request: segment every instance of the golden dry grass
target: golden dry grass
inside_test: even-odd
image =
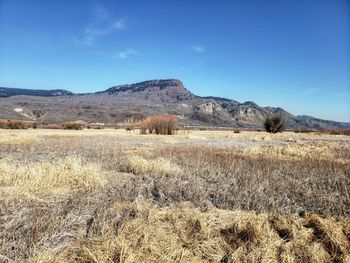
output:
[[[0,261],[8,259],[22,262],[350,262],[350,140],[348,136],[286,133],[273,135],[259,132],[243,132],[239,133],[203,131],[181,132],[174,136],[140,135],[137,131],[107,130],[74,131],[48,130],[0,131]]]
[[[107,182],[103,176],[104,172],[99,165],[91,163],[83,163],[81,159],[73,156],[70,156],[57,160],[53,163],[49,162],[40,162],[18,165],[16,165],[8,160],[4,159],[0,161],[0,170],[1,176],[0,180],[1,190],[5,192],[1,196],[18,198],[14,193],[15,190],[18,194],[37,194],[48,193],[52,191],[54,195],[63,195],[68,191],[78,191],[82,189],[88,191],[102,189]]]

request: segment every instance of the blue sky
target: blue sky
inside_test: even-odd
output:
[[[152,79],[175,78],[182,80],[186,87],[195,94],[205,96],[209,95],[227,97],[243,102],[249,99],[263,106],[280,106],[294,114],[302,114],[342,121],[350,121],[350,2],[345,0],[241,1],[190,0],[148,1],[91,1],[5,0],[0,0],[0,86],[40,89],[66,89],[76,92],[100,91],[114,85],[130,83]]]

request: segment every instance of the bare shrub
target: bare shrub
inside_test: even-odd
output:
[[[81,130],[86,126],[83,123],[79,122],[66,122],[63,124],[63,128],[65,129],[72,130]]]
[[[131,131],[135,130],[139,124],[139,121],[136,119],[131,118],[127,119],[124,123],[124,124],[121,125],[121,128],[125,128],[125,130],[130,132]]]
[[[278,114],[279,115],[269,116],[267,117],[264,122],[264,127],[267,132],[271,133],[275,133],[282,132],[284,129],[285,131],[284,119],[282,115]]]
[[[140,123],[140,133],[142,134],[146,134],[148,129],[150,128],[150,120],[149,118],[145,120]],[[151,131],[150,132],[151,134]]]
[[[349,137],[350,133],[350,128],[337,128],[335,129],[331,129],[326,131],[325,133],[332,135],[348,135]]]
[[[235,129],[233,132],[237,134],[241,132],[239,129]]]
[[[168,115],[156,115],[158,116],[153,116],[149,118],[148,118],[140,123],[140,130],[141,134],[145,134],[148,132],[147,131],[152,134],[152,133],[166,135],[171,135],[175,133],[175,132],[178,128],[178,121],[176,116]]]
[[[311,133],[315,131],[311,129],[302,129],[298,128],[300,129],[296,129],[292,132],[297,133]]]
[[[0,128],[5,129],[27,129],[31,127],[33,123],[19,120],[8,120],[6,121],[0,121]]]
[[[0,121],[0,129],[6,129],[7,127],[6,123],[8,122],[5,121]]]

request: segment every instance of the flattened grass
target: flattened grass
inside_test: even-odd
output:
[[[0,254],[14,260],[36,262],[256,262],[350,262],[350,199],[349,195],[350,175],[350,139],[345,136],[285,133],[276,135],[254,132],[219,132],[201,131],[170,136],[140,135],[119,130],[100,130],[64,131],[52,130],[0,131]]]

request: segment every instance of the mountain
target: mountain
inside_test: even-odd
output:
[[[54,96],[73,95],[73,93],[69,91],[65,90],[58,89],[54,90],[42,90],[24,89],[10,88],[0,87],[0,97],[9,97],[19,95],[38,96],[49,97]]]
[[[102,93],[107,93],[110,95],[116,95],[120,97],[127,98],[130,96],[144,100],[148,100],[157,101],[165,103],[171,103],[175,101],[182,101],[190,99],[193,99],[194,95],[186,89],[181,81],[172,79],[168,79],[164,80],[151,80],[129,85],[122,85],[111,87]]]
[[[167,113],[177,115],[182,125],[200,125],[253,128],[262,127],[263,120],[268,116],[274,114],[283,114],[287,128],[314,129],[323,129],[343,127],[349,127],[350,123],[345,123],[323,120],[308,116],[296,116],[281,108],[271,107],[262,107],[251,101],[241,103],[231,99],[216,97],[203,97],[192,94],[179,80],[172,79],[153,80],[132,84],[115,86],[95,93],[77,94],[64,90],[35,90],[0,88],[0,119],[20,119],[37,121],[47,123],[55,123],[72,120],[83,120],[89,122],[103,122],[109,124],[113,124],[127,120],[140,120],[152,115]]]

